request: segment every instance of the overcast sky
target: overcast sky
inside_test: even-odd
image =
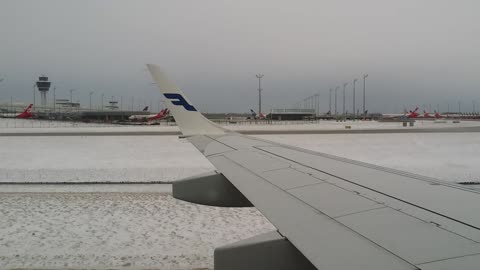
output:
[[[401,112],[404,106],[431,104],[445,110],[448,102],[457,109],[460,100],[464,111],[472,111],[472,101],[476,101],[480,110],[480,1],[476,0],[351,0],[281,1],[277,0],[207,1],[158,1],[135,1],[1,0],[0,5],[0,78],[6,78],[0,85],[0,101],[9,101],[12,95],[16,101],[32,102],[32,84],[40,74],[48,75],[57,89],[57,98],[69,98],[69,89],[76,89],[73,98],[87,105],[89,92],[95,91],[93,98],[96,104],[103,92],[106,98],[123,96],[125,104],[130,104],[133,95],[136,106],[152,103],[155,110],[161,97],[145,68],[146,63],[157,63],[177,82],[193,103],[203,111],[214,112],[243,112],[257,108],[257,84],[256,73],[263,73],[264,107],[266,112],[272,106],[290,106],[308,96],[320,91],[322,111],[328,111],[329,89],[340,85],[339,101],[344,82],[349,82],[347,89],[347,110],[352,111],[352,80],[367,72],[367,108],[371,112]],[[362,83],[360,79],[357,85],[357,108],[361,106]]]

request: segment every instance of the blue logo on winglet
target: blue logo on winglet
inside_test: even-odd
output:
[[[175,93],[165,93],[164,95],[166,98],[171,100],[172,104],[179,106],[183,106],[187,111],[197,111],[192,105],[188,103],[182,95]]]

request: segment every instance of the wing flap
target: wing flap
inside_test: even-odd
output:
[[[464,256],[447,260],[436,261],[420,265],[422,270],[451,270],[455,269],[455,270],[459,269],[464,270],[478,270],[480,263],[480,254],[469,256]]]
[[[418,265],[423,263],[479,253],[480,247],[476,242],[462,237],[431,224],[390,208],[386,208],[377,209],[358,213],[337,218],[336,220],[355,231],[363,235],[369,239],[410,262],[413,264]]]
[[[328,184],[322,185],[307,186],[287,191],[291,194],[307,204],[319,210],[329,216],[335,218],[371,210],[385,207],[384,205],[351,192],[327,183]]]
[[[271,183],[282,189],[286,190],[291,189],[303,187],[309,187],[318,184],[325,183],[322,179],[315,178],[310,175],[303,172],[298,171],[292,168],[288,168],[284,169],[279,169],[266,172],[262,173],[262,177],[263,177]]]

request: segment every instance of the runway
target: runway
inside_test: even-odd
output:
[[[307,134],[393,134],[398,133],[402,134],[413,133],[463,133],[480,132],[480,126],[474,127],[459,127],[437,128],[411,128],[385,129],[355,129],[333,130],[308,129],[302,130],[240,130],[235,132],[246,135],[270,135]],[[0,137],[25,136],[177,136],[182,134],[178,131],[93,131],[77,131],[55,132],[57,131],[47,132],[43,131],[41,132],[8,132],[0,133]]]

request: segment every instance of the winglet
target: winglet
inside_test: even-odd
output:
[[[192,104],[178,87],[172,82],[167,77],[160,67],[152,64],[147,64],[148,69],[161,92],[165,96],[167,107],[172,114],[183,135],[185,136],[202,135],[217,135],[224,134],[228,131],[205,118]]]

